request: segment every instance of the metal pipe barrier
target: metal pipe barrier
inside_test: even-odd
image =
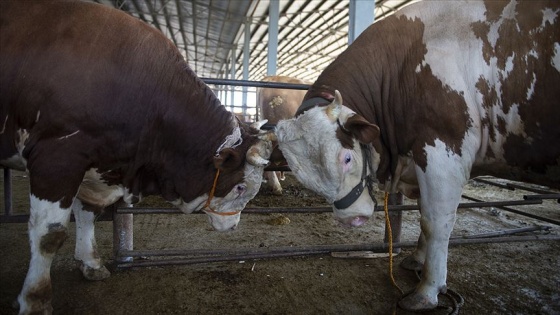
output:
[[[116,264],[116,268],[150,267],[154,266],[181,265],[215,262],[248,260],[251,259],[263,259],[318,255],[327,255],[334,252],[367,251],[385,253],[388,249],[388,244],[384,243],[376,244],[333,245],[294,246],[288,247],[268,248],[264,248],[248,250],[227,250],[229,249],[215,250],[221,254],[220,256],[198,257],[179,259],[151,260],[142,260]],[[449,240],[449,246],[512,242],[541,241],[556,241],[560,240],[560,236],[548,235],[531,235],[527,236],[489,237],[479,238],[454,238]],[[394,243],[394,247],[405,248],[413,248],[417,245],[415,241]],[[126,251],[123,255],[128,256],[134,254]]]
[[[494,207],[510,212],[535,219],[554,224],[560,226],[560,221],[544,217],[529,213],[519,210],[507,207],[508,205],[504,204],[502,205],[494,205]],[[473,197],[471,197],[466,195],[462,195],[463,198],[466,199],[478,202],[485,202],[481,200]],[[524,199],[524,200],[528,201],[532,201],[539,200],[541,204],[542,203],[542,199]]]
[[[170,256],[204,256],[229,255],[232,251],[232,249],[166,249],[164,250],[123,250],[118,253],[120,256],[127,257],[137,257]],[[464,236],[453,236],[449,239],[463,239],[484,238],[488,238],[523,233],[539,231],[549,231],[551,228],[547,226],[535,226],[531,227],[519,228],[514,229]],[[288,247],[282,247],[268,248],[271,253],[291,251],[286,249],[296,248],[296,252],[302,250],[307,251],[308,246],[290,246]],[[267,249],[264,249],[245,248],[247,249],[237,249],[234,251],[238,254],[250,254],[261,253]],[[323,247],[328,245],[319,245]],[[312,245],[311,248],[315,248]]]
[[[254,81],[246,80],[221,79],[208,78],[200,78],[207,84],[222,85],[243,86],[254,87],[275,88],[290,89],[305,90],[309,89],[310,85],[304,84],[285,83],[275,82]]]
[[[254,207],[252,208],[245,208],[241,213],[257,213],[261,214],[278,213],[313,213],[332,212],[332,207],[326,207],[294,208],[285,208],[281,207],[265,208]],[[542,204],[542,200],[523,200],[501,201],[491,201],[489,202],[483,201],[464,203],[459,204],[458,208],[469,208],[492,207],[522,205]],[[171,208],[118,208],[116,211],[117,214],[184,214],[179,209]],[[418,205],[389,205],[388,208],[389,212],[419,210]],[[383,206],[379,205],[375,208],[375,211],[383,211]],[[193,214],[200,214],[204,213],[199,211],[197,212],[193,212]]]

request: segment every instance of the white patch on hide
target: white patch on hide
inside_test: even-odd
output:
[[[58,138],[58,140],[63,140],[73,136],[79,133],[80,131],[78,130],[74,132],[64,136]]]
[[[555,23],[555,21],[558,16],[558,9],[557,11],[553,11],[553,10],[549,8],[545,8],[542,12],[543,12],[543,19],[540,28],[541,30],[545,28],[547,24],[554,25]]]
[[[559,72],[560,72],[560,43],[554,43],[554,55],[551,60],[551,63],[554,68]]]
[[[50,282],[50,269],[54,255],[54,253],[44,253],[41,249],[41,241],[42,237],[49,233],[49,226],[58,224],[67,228],[70,217],[70,209],[64,209],[60,207],[60,202],[52,202],[40,199],[30,193],[30,216],[28,224],[30,246],[31,248],[31,258],[28,272],[21,292],[17,299],[20,304],[20,311],[25,312],[29,307],[26,301],[25,297],[36,288],[44,281]]]
[[[93,168],[88,170],[85,174],[78,192],[77,197],[85,203],[101,207],[105,207],[114,203],[124,196],[124,189],[122,185],[107,185],[102,179],[102,174],[98,170]]]
[[[534,94],[534,90],[535,86],[537,80],[536,75],[537,74],[533,73],[533,81],[532,79],[531,84],[527,91],[526,97],[527,101],[531,100]]]
[[[436,1],[428,1],[422,6],[415,6],[411,9],[404,8],[395,14],[407,16],[410,20],[419,19],[426,22],[422,41],[426,44],[427,52],[421,64],[416,66],[416,72],[420,72],[423,67],[429,66],[434,76],[441,80],[443,84],[448,86],[453,90],[465,94],[469,93],[469,87],[475,84],[475,82],[465,82],[464,74],[468,73],[469,77],[477,79],[487,73],[487,66],[482,54],[482,41],[475,36],[471,29],[461,26],[485,20],[485,7],[483,2],[473,2],[468,11],[452,9],[448,6],[443,6]],[[437,23],[430,23],[435,18],[439,19]],[[444,33],[450,36],[440,36]],[[462,62],[468,59],[468,63]]]
[[[515,51],[510,57],[509,55],[506,61],[505,66],[505,67],[502,73],[503,77],[503,79],[507,79],[507,76],[508,78],[510,72],[514,69],[514,65],[513,61],[515,57]]]
[[[74,258],[90,268],[98,269],[102,267],[101,260],[96,253],[96,244],[94,224],[95,218],[95,213],[83,210],[83,205],[81,201],[76,198],[72,206],[76,224],[76,241]]]

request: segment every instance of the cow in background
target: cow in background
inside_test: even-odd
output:
[[[560,1],[504,1],[490,0],[485,1],[422,1],[409,5],[366,29],[352,44],[325,69],[307,93],[296,118],[277,122],[276,133],[279,147],[296,177],[309,188],[322,195],[333,205],[334,215],[343,225],[360,226],[372,215],[375,203],[368,193],[375,177],[384,191],[391,193],[401,192],[407,197],[417,199],[421,214],[421,230],[416,251],[401,263],[404,268],[422,271],[420,283],[398,303],[402,308],[416,311],[436,308],[439,294],[446,291],[448,246],[463,188],[469,178],[485,174],[560,188]]]
[[[18,299],[21,314],[48,314],[52,313],[50,268],[54,256],[66,238],[71,211],[76,219],[76,238],[75,257],[84,276],[92,280],[100,280],[110,276],[97,254],[94,232],[95,213],[120,200],[132,205],[147,195],[159,195],[186,213],[203,210],[216,230],[229,230],[237,226],[241,211],[261,187],[263,170],[272,149],[271,143],[257,139],[258,130],[238,122],[232,113],[228,112],[213,93],[191,70],[178,50],[161,32],[126,13],[98,4],[83,1],[0,1],[0,166],[29,171],[30,182],[30,206],[29,233],[31,259],[28,272]]]
[[[307,91],[294,89],[268,88],[259,87],[256,91],[257,103],[257,107],[260,114],[260,119],[267,119],[269,124],[276,124],[279,120],[293,118]],[[273,194],[278,195],[282,195],[282,188],[279,179],[284,180],[284,172],[265,171],[264,177]],[[309,85],[312,83],[292,77],[284,76],[268,76],[262,79],[263,82],[289,83],[296,84],[305,84]],[[271,161],[285,161],[278,150],[274,150]]]

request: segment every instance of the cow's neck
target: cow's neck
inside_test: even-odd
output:
[[[410,141],[405,137],[397,137],[397,133],[401,135],[406,132],[410,111],[405,110],[408,106],[407,91],[402,90],[404,86],[415,87],[408,77],[403,77],[402,73],[414,73],[414,70],[406,69],[417,64],[410,61],[411,56],[417,58],[422,52],[416,51],[413,44],[422,38],[422,28],[415,30],[397,30],[393,22],[384,20],[379,22],[381,31],[375,33],[371,28],[367,30],[341,55],[325,69],[306,95],[306,99],[330,94],[334,95],[335,89],[340,91],[343,99],[343,104],[379,127],[381,131],[380,141],[373,144],[381,155],[381,163],[377,174],[380,181],[384,182],[395,172],[398,162],[398,156],[406,154],[409,150]],[[396,45],[408,45],[407,50]],[[386,51],[394,51],[394,54],[387,54]]]
[[[205,193],[210,189],[215,171],[213,160],[216,151],[228,136],[234,133],[237,123],[232,114],[224,108],[209,88],[191,73],[187,70],[183,83],[169,89],[175,96],[169,98],[170,102],[158,104],[158,111],[150,121],[146,129],[156,132],[147,132],[141,138],[134,167],[127,172],[127,180],[133,194],[160,194],[167,200],[175,200],[180,197],[187,202]],[[196,84],[203,88],[196,88],[197,93],[191,92]],[[180,84],[182,80],[174,80]]]

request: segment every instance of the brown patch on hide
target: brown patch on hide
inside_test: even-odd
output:
[[[490,64],[490,60],[493,54],[493,50],[487,36],[490,30],[490,26],[484,22],[476,22],[471,25],[472,30],[476,37],[480,39],[483,43],[483,47],[482,51],[484,60],[485,60],[486,64]]]
[[[468,108],[463,95],[453,90],[442,82],[433,74],[429,65],[425,65],[418,74],[418,90],[427,92],[421,93],[414,110],[417,114],[415,123],[413,125],[418,127],[417,135],[413,136],[416,140],[413,145],[412,150],[415,163],[426,172],[427,160],[427,155],[424,149],[426,145],[431,146],[435,146],[435,140],[438,139],[444,143],[449,151],[461,156],[461,148],[465,134],[472,124],[472,121],[468,113]]]
[[[477,90],[481,93],[482,97],[482,105],[486,110],[486,114],[481,121],[482,127],[487,127],[489,131],[489,136],[492,141],[496,140],[495,128],[492,125],[491,118],[487,116],[488,111],[494,106],[498,104],[498,97],[497,93],[495,89],[491,89],[489,85],[487,80],[482,77],[481,76],[475,85]]]
[[[507,1],[485,0],[484,4],[486,8],[486,17],[487,21],[492,22],[494,22],[498,20],[501,16],[503,9],[508,5],[509,1],[508,1]]]
[[[353,149],[353,138],[352,134],[348,131],[342,128],[342,126],[339,126],[336,130],[336,136],[337,138],[345,149]]]
[[[502,21],[499,27],[493,23],[506,16],[503,11],[509,2],[485,1],[488,21],[475,23],[471,26],[475,34],[483,43],[483,51],[486,62],[495,57],[498,73],[497,79],[501,88],[501,111],[514,117],[518,114],[521,118],[521,126],[508,126],[508,120],[500,114],[491,122],[490,134],[497,132],[507,137],[503,146],[505,160],[512,167],[494,176],[509,176],[514,173],[526,174],[515,179],[539,182],[535,177],[537,173],[544,177],[553,178],[553,174],[558,167],[558,158],[560,154],[560,146],[552,144],[560,143],[560,129],[557,124],[560,119],[560,109],[557,105],[560,98],[560,73],[552,67],[552,59],[555,54],[555,43],[560,42],[559,17],[560,5],[558,1],[538,1],[517,2],[514,15]],[[485,109],[491,109],[486,102],[487,93],[496,93],[495,87],[487,87],[477,83],[477,87],[485,97]],[[497,29],[498,38],[494,47],[490,46],[489,35],[490,28]],[[557,13],[553,24],[548,21],[543,24],[544,15],[547,11]],[[517,114],[511,111],[517,106]],[[515,129],[515,134],[506,132]],[[540,183],[546,183],[544,178]]]
[[[30,289],[25,298],[29,304],[31,314],[52,314],[51,298],[52,300],[52,285],[49,278],[41,280],[38,284]]]
[[[231,169],[225,174],[220,173],[220,177],[216,189],[215,196],[220,197],[226,196],[233,188],[236,185],[243,181],[245,175],[244,172],[247,161],[246,156],[249,149],[258,142],[256,135],[258,134],[258,130],[249,127],[248,125],[240,124],[242,134],[243,142],[233,150],[237,153],[241,163],[236,167]],[[212,172],[208,174],[212,181],[210,181],[207,193],[211,187],[215,173]]]
[[[81,208],[85,211],[90,212],[97,214],[102,212],[105,207],[101,206],[99,206],[87,203],[83,203],[83,208]]]
[[[54,224],[49,224],[48,229],[48,233],[41,237],[40,246],[41,252],[44,254],[53,254],[57,252],[57,251],[62,245],[68,236],[66,227],[59,223],[52,223]]]

